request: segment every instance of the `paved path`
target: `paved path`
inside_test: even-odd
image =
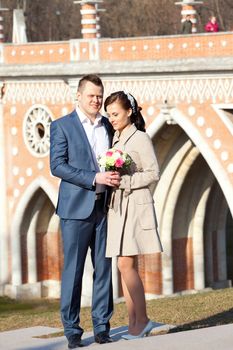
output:
[[[233,324],[228,325],[218,326],[208,328],[204,328],[197,330],[180,332],[154,336],[149,337],[137,340],[126,341],[121,339],[121,335],[126,333],[126,327],[121,327],[113,329],[111,333],[112,336],[115,341],[114,343],[101,345],[94,343],[93,337],[91,333],[86,333],[83,338],[83,341],[87,348],[95,350],[233,350]],[[65,337],[59,337],[43,339],[37,337],[44,335],[60,331],[60,329],[45,327],[34,327],[23,329],[0,333],[0,350],[67,350],[67,342]],[[165,329],[170,326],[165,325],[155,324],[155,327],[154,331],[159,331]]]

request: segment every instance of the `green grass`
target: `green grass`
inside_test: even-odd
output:
[[[233,288],[205,292],[189,295],[172,297],[160,298],[153,300],[147,301],[147,308],[149,317],[154,321],[163,323],[172,324],[178,326],[171,332],[224,324],[233,323]],[[0,297],[0,331],[4,331],[21,328],[36,326],[46,326],[62,328],[59,311],[59,300],[37,300],[17,301],[4,297]],[[115,327],[127,325],[127,315],[125,303],[115,304],[115,310],[114,315],[111,320],[111,326]],[[87,331],[92,329],[90,314],[90,308],[82,308],[81,315],[81,326]]]

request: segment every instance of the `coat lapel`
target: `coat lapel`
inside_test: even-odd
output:
[[[123,130],[121,134],[120,135],[118,131],[116,131],[113,139],[113,146],[118,142],[119,142],[123,145],[125,145],[127,142],[134,134],[137,130],[137,129],[133,123],[129,128]]]

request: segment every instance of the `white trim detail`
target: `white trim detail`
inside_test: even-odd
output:
[[[81,15],[96,15],[97,11],[94,9],[88,9],[90,10],[86,9],[81,9],[80,11]]]
[[[72,102],[69,88],[67,84],[63,80],[59,79],[53,79],[49,80],[47,79],[39,81],[35,80],[12,80],[7,83],[9,87],[6,92],[4,99],[6,103],[8,102],[13,105],[26,104],[37,104],[39,103],[43,105],[51,104],[55,104],[59,101],[64,104]]]
[[[89,59],[92,60],[98,60],[99,58],[99,40],[93,39],[91,40],[89,40]]]
[[[229,74],[216,76],[206,75],[201,76],[193,75],[195,76],[183,74],[182,77],[177,76],[149,77],[139,79],[135,79],[128,77],[124,79],[128,81],[122,81],[118,79],[105,79],[106,85],[106,96],[108,92],[118,91],[120,86],[129,91],[136,97],[140,98],[140,103],[148,100],[157,102],[155,101],[163,101],[167,100],[171,103],[178,103],[182,102],[189,103],[203,103],[207,101],[210,103],[228,103],[233,95],[233,75]]]
[[[80,59],[80,40],[71,40],[69,41],[70,45],[70,58],[71,62],[74,61],[79,61]]]
[[[82,28],[81,31],[82,34],[93,34],[97,33],[97,29],[95,28]]]
[[[95,24],[97,23],[96,19],[82,19],[81,22],[82,25]]]

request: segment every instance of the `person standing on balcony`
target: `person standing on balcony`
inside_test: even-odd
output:
[[[189,15],[187,15],[182,25],[182,34],[191,34],[192,32],[192,28],[193,24],[191,20],[191,16]]]
[[[217,20],[215,16],[211,16],[209,21],[205,26],[205,31],[208,32],[218,32],[219,30],[219,26],[217,22]]]

